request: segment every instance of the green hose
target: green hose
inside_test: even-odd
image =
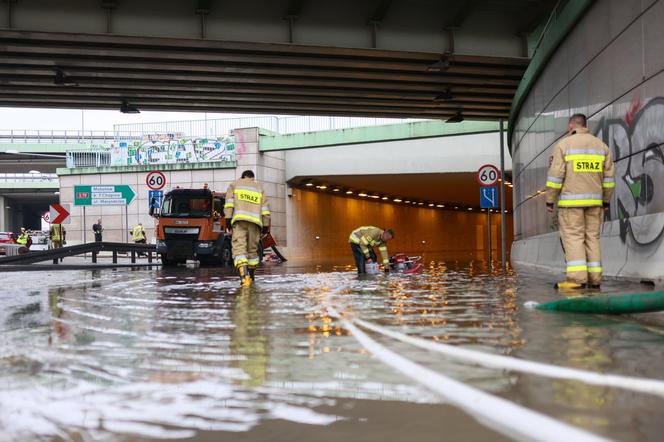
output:
[[[561,311],[584,313],[609,314],[622,314],[651,312],[664,310],[664,291],[657,292],[634,294],[586,296],[569,298],[537,305],[536,308],[540,310]]]

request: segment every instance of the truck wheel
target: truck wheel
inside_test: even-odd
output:
[[[169,259],[165,256],[167,255],[163,253],[159,256],[161,257],[161,261],[163,266],[176,266],[177,264],[177,262],[176,261],[172,259]]]

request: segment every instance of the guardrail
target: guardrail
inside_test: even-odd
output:
[[[0,130],[0,142],[17,143],[23,143],[66,144],[70,143],[75,144],[99,144],[110,143],[114,141],[114,131],[100,131],[92,130],[88,131],[68,130],[40,130],[14,129],[12,130]]]
[[[96,264],[97,258],[97,254],[101,251],[112,251],[113,264],[117,264],[117,253],[131,253],[131,261],[133,265],[136,261],[136,253],[146,253],[148,256],[148,263],[152,263],[154,252],[156,255],[156,246],[152,244],[139,244],[107,242],[94,242],[90,243],[70,246],[42,251],[33,251],[13,256],[0,257],[0,271],[3,265],[16,264],[28,264],[52,260],[54,264],[58,264],[61,258],[89,253],[92,253],[92,262]]]
[[[66,168],[87,167],[106,167],[111,165],[111,151],[66,151]]]
[[[0,173],[0,182],[50,182],[59,180],[57,174],[53,173]]]

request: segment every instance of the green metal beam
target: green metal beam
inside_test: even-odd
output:
[[[59,182],[55,181],[4,181],[0,182],[0,189],[4,190],[11,189],[13,190],[18,189],[32,190],[37,189],[59,189]]]
[[[259,131],[259,151],[263,152],[325,147],[332,146],[364,143],[385,142],[409,139],[428,138],[494,132],[499,132],[498,122],[466,121],[459,123],[448,123],[438,120],[377,126],[322,131],[281,135],[262,130]]]
[[[584,14],[594,2],[594,0],[575,0],[568,2],[560,12],[556,15],[555,19],[545,31],[539,46],[534,54],[532,59],[518,87],[513,100],[508,123],[508,145],[512,150],[512,137],[516,123],[516,119],[530,91],[541,74],[546,67],[547,63],[554,54],[557,49]]]
[[[99,174],[111,174],[141,172],[148,172],[156,170],[163,171],[193,170],[212,169],[230,169],[238,167],[236,161],[216,161],[212,162],[186,163],[125,166],[90,167],[68,168],[59,168],[55,171],[59,176],[74,175]]]

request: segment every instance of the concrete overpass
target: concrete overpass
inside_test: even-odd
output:
[[[556,1],[506,0],[443,1],[407,0],[340,1],[308,0],[252,0],[230,4],[203,0],[143,0],[128,2],[105,0],[101,2],[21,0],[5,2],[0,12],[2,57],[0,61],[0,106],[113,109],[129,112],[145,110],[244,112],[320,115],[352,115],[427,118],[458,118],[495,120],[509,116],[511,100],[528,63],[528,57],[537,40],[530,35],[548,16]]]

